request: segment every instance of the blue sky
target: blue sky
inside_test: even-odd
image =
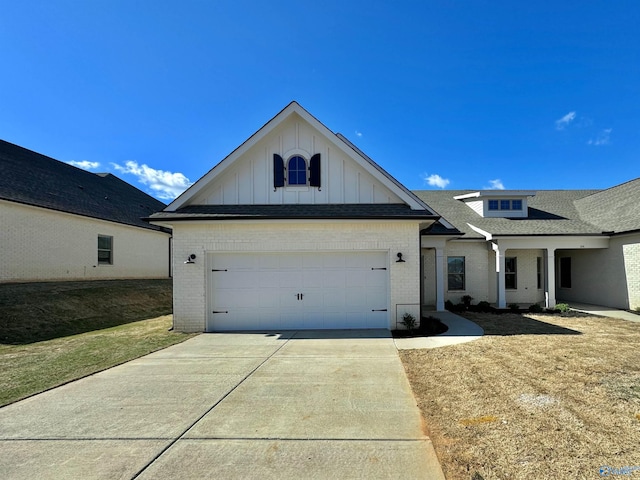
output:
[[[0,138],[66,162],[78,162],[94,171],[110,171],[166,202],[210,169],[294,99],[334,132],[341,132],[410,189],[479,189],[483,188],[538,189],[606,188],[640,176],[640,2],[634,1],[365,1],[234,1],[0,0]]]

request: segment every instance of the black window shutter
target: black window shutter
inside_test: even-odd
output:
[[[321,156],[319,153],[312,156],[310,160],[309,166],[310,178],[309,176],[310,186],[321,188]]]
[[[284,162],[282,157],[277,154],[273,154],[274,166],[274,189],[285,186],[284,185],[285,180],[284,175]]]

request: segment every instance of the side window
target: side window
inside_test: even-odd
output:
[[[522,200],[512,200],[512,210],[522,210]]]
[[[98,235],[98,265],[113,265],[113,236]]]
[[[292,156],[288,161],[287,165],[287,169],[288,185],[307,185],[307,170],[306,163],[305,159],[301,156]]]
[[[465,290],[465,257],[455,256],[447,257],[448,290]]]
[[[517,257],[505,257],[505,289],[517,289]]]

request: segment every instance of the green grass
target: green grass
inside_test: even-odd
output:
[[[70,381],[111,367],[183,341],[195,335],[167,331],[171,326],[171,314],[160,317],[126,324],[118,326],[55,339],[20,345],[0,345],[0,405],[5,405]]]

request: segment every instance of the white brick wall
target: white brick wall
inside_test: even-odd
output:
[[[447,242],[444,252],[444,262],[445,300],[449,300],[455,304],[460,303],[462,296],[469,295],[473,298],[472,303],[476,304],[481,301],[487,301],[494,304],[497,300],[497,280],[495,270],[495,253],[489,249],[486,242],[464,241],[454,241]],[[530,304],[544,301],[544,289],[537,289],[537,269],[536,258],[544,256],[541,250],[519,250],[511,249],[506,252],[506,257],[517,257],[517,290],[506,290],[506,303]],[[459,291],[448,291],[447,286],[447,269],[446,260],[447,256],[465,256],[465,290]],[[425,257],[424,262],[424,301],[426,305],[435,305],[435,250],[426,248],[423,252]]]
[[[390,264],[390,289],[389,328],[396,328],[396,312],[401,317],[409,308],[417,316],[420,300],[420,272],[419,223],[411,221],[332,222],[328,221],[288,222],[228,222],[191,224],[177,223],[174,227],[174,327],[181,331],[204,331],[206,323],[207,271],[206,259],[209,252],[244,252],[321,251],[344,250],[385,250],[389,252]],[[183,264],[187,257],[193,253],[197,255],[196,263],[192,265]],[[403,253],[404,263],[395,263],[397,251]]]
[[[595,304],[623,309],[634,309],[640,306],[640,234],[632,234],[611,237],[608,249],[588,250],[561,250],[556,253],[556,258],[571,256],[572,282],[572,289],[560,289],[558,295],[563,300]]]
[[[169,274],[169,234],[123,225],[11,202],[0,201],[0,282],[134,278],[167,278]],[[113,237],[114,265],[97,265],[97,239],[99,234]]]
[[[629,242],[622,245],[625,262],[625,269],[627,284],[629,304],[628,308],[634,310],[640,309],[640,235],[636,235],[634,239],[628,239]]]

